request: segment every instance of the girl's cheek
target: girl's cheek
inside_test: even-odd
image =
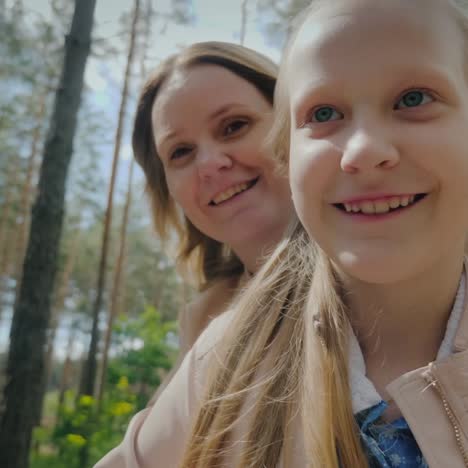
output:
[[[305,176],[306,172],[309,180],[319,179],[331,171],[337,164],[339,167],[339,157],[327,145],[317,141],[305,141],[291,145],[290,163],[291,167],[291,176],[294,173],[301,173]]]

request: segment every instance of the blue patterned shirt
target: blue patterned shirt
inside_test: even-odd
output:
[[[355,416],[360,430],[361,441],[368,458],[370,468],[429,468],[414,437],[405,419],[402,417],[388,424],[382,420],[382,415],[388,406],[384,400],[376,405],[360,412]]]

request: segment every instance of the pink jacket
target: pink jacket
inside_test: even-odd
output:
[[[463,278],[444,342],[451,350],[426,367],[406,373],[391,383],[387,388],[406,419],[428,463],[431,468],[468,468],[468,306],[465,277]],[[140,411],[131,421],[123,442],[96,464],[94,468],[177,468],[181,461],[188,436],[200,401],[207,361],[206,357],[232,318],[231,312],[226,312],[213,321],[186,357],[179,370],[153,407]],[[350,375],[354,410],[358,411],[379,401],[379,397],[370,381],[366,379],[362,356],[355,340],[350,349]],[[303,449],[302,434],[297,423],[297,442],[290,459],[280,461],[277,468],[304,468],[308,466]],[[243,428],[237,426],[232,440],[242,440]],[[226,460],[226,467],[235,466],[236,453],[232,453],[233,459]]]

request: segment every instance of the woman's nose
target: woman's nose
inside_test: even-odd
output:
[[[211,145],[209,146],[199,148],[197,155],[197,163],[199,175],[202,178],[206,179],[217,175],[221,171],[231,168],[233,165],[233,158],[226,152],[224,148],[217,146]]]

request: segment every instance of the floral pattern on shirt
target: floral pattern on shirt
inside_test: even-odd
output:
[[[390,423],[385,423],[382,419],[382,415],[388,406],[385,401],[381,401],[380,403],[368,409],[359,412],[356,416],[356,420],[360,429],[360,434],[361,440],[369,461],[370,468],[428,468],[428,465],[424,458],[418,445],[405,419],[402,417]]]

